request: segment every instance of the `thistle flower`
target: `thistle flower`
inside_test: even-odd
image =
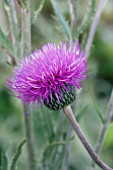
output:
[[[87,72],[86,64],[86,60],[84,56],[84,53],[80,51],[80,47],[78,41],[76,44],[72,44],[67,47],[66,43],[61,42],[59,46],[56,46],[58,45],[52,43],[48,43],[47,45],[42,46],[42,50],[37,50],[31,54],[32,55],[26,57],[19,63],[17,67],[14,68],[14,73],[12,77],[7,80],[8,88],[13,92],[16,97],[20,99],[25,103],[27,104],[34,103],[38,102],[38,103],[42,102],[49,108],[54,110],[61,109],[75,100],[75,96],[76,88],[79,89],[81,88],[81,85],[86,78],[86,70]]]

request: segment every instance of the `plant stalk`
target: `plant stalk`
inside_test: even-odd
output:
[[[77,31],[77,0],[70,0],[70,9],[71,23],[71,40],[75,39]]]
[[[33,138],[32,125],[32,123],[31,114],[29,110],[29,106],[24,104],[24,116],[25,130],[27,141],[28,160],[29,166],[29,170],[34,170],[38,169],[36,167],[35,154]],[[21,55],[24,55],[21,57],[24,57],[30,54],[31,52],[31,24],[30,7],[30,0],[26,0],[26,8],[28,8],[24,11],[21,10],[22,13],[23,11],[22,20],[22,37],[23,35],[22,43],[23,47]]]
[[[32,139],[33,139],[32,134],[32,126],[31,122],[32,118],[31,117],[31,113],[29,111],[29,107],[28,106],[24,104],[24,119],[25,127],[25,131],[27,142],[28,157],[29,165],[29,170],[36,170],[35,161],[34,147]]]
[[[91,47],[96,31],[97,27],[99,23],[100,18],[103,11],[105,5],[107,1],[108,0],[100,0],[95,14],[93,21],[91,25],[91,26],[87,40],[85,48],[85,54],[86,60],[89,56]]]
[[[99,167],[104,170],[113,170],[113,169],[108,166],[102,161],[100,159],[93,149],[90,145],[85,136],[78,123],[74,116],[74,115],[70,106],[68,106],[64,108],[64,112],[69,120],[71,124],[73,127],[73,128],[77,134],[77,135],[84,146],[88,152],[90,156]]]

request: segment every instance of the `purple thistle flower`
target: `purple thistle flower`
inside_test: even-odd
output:
[[[42,50],[37,50],[31,54],[32,55],[26,57],[21,61],[17,67],[15,67],[13,76],[7,80],[8,88],[15,94],[17,98],[21,99],[24,103],[28,104],[37,102],[39,103],[42,101],[45,105],[51,109],[59,109],[71,103],[75,98],[75,88],[76,88],[80,89],[81,87],[82,82],[86,79],[87,75],[85,74],[87,70],[86,64],[86,60],[84,56],[84,53],[80,51],[80,47],[78,41],[75,45],[74,43],[68,47],[67,47],[66,43],[61,42],[59,46],[56,46],[58,45],[52,43],[48,43],[47,45],[42,46]]]

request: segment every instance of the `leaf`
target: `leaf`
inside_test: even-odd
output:
[[[77,38],[80,34],[84,34],[83,33],[87,27],[88,27],[92,20],[96,10],[95,7],[96,9],[96,0],[91,0],[91,7],[90,11],[84,18],[80,26],[77,31]]]
[[[6,155],[4,151],[3,152],[1,148],[0,150],[0,170],[8,170],[8,160]]]
[[[4,153],[2,157],[2,170],[8,170],[8,160],[6,154]]]
[[[34,13],[33,17],[31,19],[31,24],[34,24],[36,21],[38,16],[42,10],[44,5],[45,0],[40,0],[40,2],[37,7],[36,11]]]
[[[5,4],[5,5],[9,5],[8,0],[4,0]]]
[[[55,13],[62,28],[65,36],[66,36],[67,39],[70,39],[71,35],[70,29],[68,24],[65,19],[57,3],[55,0],[51,0],[51,2],[53,6]]]
[[[100,110],[99,109],[99,108],[94,97],[90,87],[91,86],[87,85],[88,90],[87,90],[90,97],[93,105],[96,111],[96,112],[101,120],[104,125],[105,120]]]
[[[27,7],[26,0],[18,0],[18,4],[20,5],[23,10],[27,10]]]
[[[79,113],[76,117],[77,121],[79,122],[83,116],[86,112],[88,106],[85,106]]]
[[[47,149],[49,147],[56,147],[61,145],[65,145],[74,139],[74,136],[73,136],[68,139],[64,141],[61,141],[50,143],[47,145]]]
[[[10,170],[15,170],[16,169],[16,165],[19,158],[22,152],[22,148],[23,146],[26,142],[25,138],[20,144],[18,147],[14,157],[12,161],[11,167]]]
[[[1,28],[0,29],[0,46],[7,49],[13,56],[14,54],[14,52],[13,47],[7,36],[5,35]]]

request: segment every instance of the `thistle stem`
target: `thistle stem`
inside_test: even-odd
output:
[[[28,106],[24,104],[24,114],[25,130],[27,141],[28,158],[29,168],[30,170],[34,170],[38,169],[36,167],[35,156],[34,147],[32,128],[32,124],[31,113],[29,112],[29,108]],[[22,17],[23,21],[22,26],[25,26],[25,29],[22,29],[23,43],[22,41],[23,47],[21,56],[23,54],[25,56],[29,55],[31,52],[31,22],[30,17],[31,19],[30,14],[30,0],[26,0],[26,4],[27,8],[24,12],[23,10],[23,19]]]
[[[32,136],[32,132],[31,117],[31,113],[29,111],[29,107],[26,105],[24,105],[24,117],[25,127],[25,131],[27,142],[28,157],[29,165],[29,169],[32,170],[36,170],[35,161],[34,147],[32,146],[34,146],[33,143],[32,138],[33,140]]]
[[[88,152],[91,157],[94,161],[101,169],[106,170],[113,170],[113,169],[108,166],[103,162],[102,162],[98,156],[94,151],[87,140],[77,121],[74,116],[74,115],[70,106],[68,106],[64,108],[64,112],[69,120],[71,124],[73,127],[73,128],[77,134],[77,135]]]

